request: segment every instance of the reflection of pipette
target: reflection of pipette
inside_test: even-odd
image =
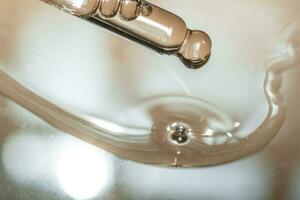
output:
[[[153,49],[160,53],[177,55],[185,65],[189,68],[197,69],[204,65],[208,60],[211,54],[211,50],[212,44],[209,36],[204,31],[192,31],[187,28],[185,22],[179,17],[163,9],[142,0],[41,0],[47,3],[55,6],[71,14],[99,24],[132,40],[136,41]]]

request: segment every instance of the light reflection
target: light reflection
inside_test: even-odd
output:
[[[8,177],[20,183],[27,183],[32,184],[42,179],[48,181],[52,174],[52,169],[55,159],[54,150],[51,146],[51,142],[41,135],[32,133],[24,127],[24,129],[17,132],[13,134],[6,138],[5,142],[3,142],[2,156],[2,160],[4,167],[4,172],[10,176]]]
[[[157,37],[164,42],[166,42],[171,34],[172,35],[173,31],[174,33],[173,27],[169,28],[171,27],[166,27],[161,24],[156,22],[157,21],[150,20],[149,18],[143,17],[145,18],[139,18],[139,19],[141,22],[142,23],[151,25],[151,27],[156,27],[156,33],[154,33],[160,36],[161,37]],[[162,30],[164,31],[161,31]]]
[[[67,194],[76,199],[89,199],[99,195],[99,193],[104,191],[105,188],[108,183],[109,173],[108,165],[105,159],[98,154],[96,149],[91,146],[87,145],[72,145],[67,148],[62,154],[58,162],[57,170],[57,174],[60,184],[62,188]]]
[[[82,6],[86,4],[86,0],[73,0],[71,1],[73,5],[73,6],[77,8],[81,8]]]
[[[53,191],[52,185],[59,183],[61,189],[70,196],[75,199],[89,199],[103,194],[109,185],[112,173],[110,159],[107,153],[79,140],[67,135],[59,135],[48,129],[37,129],[33,127],[20,127],[23,128],[5,139],[2,151],[2,160],[4,167],[4,172],[8,175],[10,179],[22,184],[30,184],[30,187],[36,187],[47,188],[47,191]]]

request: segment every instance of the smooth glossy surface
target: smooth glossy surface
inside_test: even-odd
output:
[[[201,31],[192,31],[188,30],[184,21],[178,16],[168,11],[144,1],[138,0],[125,0],[121,1],[117,0],[98,0],[98,4],[94,1],[85,1],[81,8],[78,4],[77,0],[57,0],[47,0],[46,2],[59,7],[63,10],[77,16],[83,17],[91,21],[96,22],[93,20],[104,23],[121,35],[145,45],[163,54],[173,54],[178,55],[183,63],[189,68],[197,69],[203,66],[208,60],[210,56],[212,48],[210,37],[205,33]],[[94,7],[97,5],[95,9],[84,16],[80,13],[86,13],[86,7]],[[74,8],[78,10],[74,13]],[[76,12],[81,14],[76,14]]]
[[[1,98],[1,199],[136,199],[140,200],[151,199],[193,200],[198,199],[299,199],[298,187],[299,167],[299,90],[299,65],[291,65],[283,72],[273,64],[282,62],[282,55],[298,54],[298,48],[289,43],[297,44],[298,38],[293,25],[298,18],[299,1],[242,1],[238,4],[231,1],[210,1],[205,3],[206,13],[197,12],[197,8],[204,2],[190,0],[178,2],[173,6],[169,0],[154,2],[163,7],[167,7],[189,21],[191,27],[198,27],[200,18],[206,20],[200,28],[212,34],[215,52],[206,68],[198,72],[186,70],[173,58],[163,58],[136,45],[125,42],[121,39],[46,6],[33,0],[26,1],[7,1],[1,4],[1,46],[0,51],[2,68],[25,86],[62,107],[68,106],[95,116],[130,126],[137,124],[149,128],[154,123],[142,110],[140,115],[136,115],[132,108],[146,99],[164,95],[177,95],[200,98],[223,109],[232,119],[239,120],[242,131],[238,133],[239,138],[244,138],[256,128],[267,115],[266,99],[262,89],[266,71],[272,66],[275,70],[268,70],[276,83],[268,85],[273,94],[278,92],[278,85],[287,110],[285,122],[275,139],[260,153],[242,160],[215,167],[190,169],[174,169],[145,165],[121,159],[57,130],[6,98]],[[220,23],[220,14],[226,23]],[[276,51],[278,56],[269,58]],[[159,117],[157,110],[153,115]],[[187,4],[187,10],[181,8]],[[258,20],[263,17],[269,20]],[[272,99],[283,99],[278,96]],[[105,45],[100,47],[94,43]]]
[[[100,6],[98,10],[100,13],[100,15],[103,15],[105,17],[112,17],[117,14],[118,11],[120,6],[120,0],[105,0],[101,1],[101,2]]]
[[[185,22],[178,16],[174,15],[167,11],[153,5],[152,6],[152,12],[150,16],[146,16],[140,15],[134,20],[129,23],[117,17],[105,20],[112,24],[116,27],[121,28],[140,37],[144,40],[158,47],[162,50],[170,51],[170,53],[177,50],[182,44],[184,40],[186,35],[187,29]]]
[[[298,23],[292,23],[281,32],[281,37],[274,43],[281,46],[280,52],[277,48],[271,52],[265,61],[265,71],[262,86],[267,113],[263,120],[256,125],[251,124],[253,130],[242,130],[249,124],[241,123],[239,119],[235,120],[220,108],[200,98],[166,95],[168,96],[145,100],[137,106],[130,109],[138,116],[145,114],[152,118],[152,123],[150,127],[143,127],[137,123],[133,126],[129,126],[122,123],[117,123],[116,119],[110,120],[93,116],[87,113],[73,109],[68,109],[53,103],[27,88],[3,71],[0,74],[0,93],[4,95],[35,114],[55,127],[123,158],[149,164],[168,166],[185,167],[208,166],[221,164],[245,157],[259,151],[271,142],[284,123],[286,116],[286,108],[280,89],[283,82],[282,77],[283,72],[298,65],[299,57],[298,52],[299,42],[296,37],[300,31]],[[203,56],[202,51],[199,55],[192,50],[196,47],[200,49],[211,49],[211,43],[205,41],[208,37],[204,32],[191,31],[187,38],[182,51],[184,56],[191,56],[192,60],[197,60]],[[179,133],[168,131],[173,124],[183,124],[188,130],[187,134]]]
[[[139,0],[124,0],[121,6],[120,11],[120,15],[121,15],[123,19],[128,20],[130,21],[135,19],[140,13],[141,1]]]
[[[55,6],[67,12],[68,12],[77,16],[84,17],[88,16],[94,13],[96,10],[99,4],[99,0],[41,0],[47,3]]]
[[[189,30],[182,46],[180,50],[179,51],[178,55],[182,61],[187,67],[195,69],[202,67],[209,59],[211,55],[212,49],[212,43],[209,36],[204,32],[200,31],[191,31]]]

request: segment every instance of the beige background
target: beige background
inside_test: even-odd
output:
[[[300,3],[296,0],[260,0],[250,1],[218,0],[204,1],[195,0],[177,1],[173,0],[155,1],[158,5],[167,8],[183,17],[190,27],[206,30],[211,34],[215,43],[215,57],[203,70],[192,73],[184,69],[176,58],[162,56],[112,35],[104,30],[56,10],[37,0],[3,0],[0,4],[0,66],[29,88],[57,103],[72,106],[108,119],[114,120],[119,112],[141,100],[155,95],[166,94],[194,95],[215,103],[233,115],[244,120],[251,116],[258,120],[264,116],[258,112],[263,101],[259,87],[264,68],[260,65],[285,27],[300,17]],[[300,199],[299,117],[300,105],[299,78],[300,72],[297,66],[284,74],[283,94],[288,107],[288,115],[285,123],[275,140],[264,150],[258,154],[236,162],[215,167],[192,169],[171,169],[139,164],[121,159],[76,139],[51,127],[5,98],[0,98],[0,137],[1,153],[0,176],[0,199],[101,199],[156,200],[241,199]]]

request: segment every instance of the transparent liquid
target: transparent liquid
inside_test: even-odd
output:
[[[108,151],[127,159],[145,163],[172,166],[205,166],[218,164],[231,161],[251,154],[260,150],[271,141],[281,127],[286,117],[286,108],[280,90],[283,81],[282,72],[296,66],[299,59],[299,42],[297,36],[299,32],[298,25],[292,24],[284,31],[282,40],[277,43],[281,48],[275,52],[266,63],[265,70],[265,77],[262,85],[268,109],[267,115],[254,131],[247,133],[240,133],[242,126],[247,126],[237,119],[233,119],[225,112],[209,103],[199,99],[185,96],[168,96],[150,99],[135,106],[123,114],[125,118],[131,115],[139,117],[146,115],[151,118],[152,125],[147,127],[139,127],[138,123],[135,127],[128,127],[74,110],[65,110],[30,91],[18,83],[5,72],[1,70],[0,87],[1,93],[34,113],[52,125],[60,129]]]
[[[287,113],[280,89],[283,81],[282,72],[299,65],[299,43],[297,35],[299,35],[299,24],[292,24],[279,34],[283,37],[273,42],[274,50],[262,58],[254,57],[260,63],[264,63],[263,69],[264,73],[263,82],[258,83],[263,99],[263,106],[267,112],[261,121],[253,122],[243,115],[236,112],[232,107],[228,108],[222,102],[215,93],[222,93],[218,96],[232,96],[233,100],[235,90],[230,91],[230,84],[224,86],[226,92],[212,90],[214,79],[220,70],[218,61],[225,57],[220,56],[224,51],[218,43],[218,31],[213,32],[216,41],[215,56],[216,60],[200,72],[187,72],[177,68],[172,60],[152,61],[156,56],[141,48],[137,58],[120,50],[126,42],[110,38],[110,45],[115,43],[115,49],[110,49],[102,58],[108,55],[108,59],[99,66],[108,71],[108,65],[114,78],[121,82],[117,84],[112,81],[105,84],[115,83],[120,90],[110,90],[106,93],[100,90],[94,90],[103,96],[108,95],[108,100],[101,105],[101,110],[93,113],[94,107],[89,108],[80,105],[75,108],[69,109],[68,101],[60,103],[58,93],[47,94],[47,89],[39,90],[38,85],[46,84],[42,82],[31,84],[8,67],[2,66],[0,85],[2,94],[15,101],[59,129],[124,158],[145,163],[169,166],[202,166],[213,165],[231,161],[256,152],[260,150],[272,140],[284,122]],[[114,93],[138,91],[140,86],[146,95],[127,95],[119,96]],[[204,74],[210,74],[208,81],[199,82],[208,85],[199,84],[198,79],[204,79]],[[73,73],[76,69],[70,68],[68,76],[72,79]],[[164,82],[153,81],[154,76],[161,77]],[[116,99],[121,102],[119,107],[110,102]],[[105,79],[104,75],[100,73],[94,79]],[[58,62],[64,62],[66,57],[57,57]],[[34,74],[34,70],[30,71],[25,69],[23,74],[30,73]],[[237,48],[233,50],[241,53],[246,50]],[[62,46],[68,45],[66,39],[61,42]],[[120,54],[119,59],[114,60],[114,54]],[[80,102],[75,98],[70,98],[70,102]],[[122,83],[122,76],[128,76],[127,80]],[[240,78],[234,75],[226,80]],[[91,39],[90,43],[95,47],[95,40]],[[175,85],[180,89],[175,90],[170,85]],[[243,59],[244,53],[235,59]],[[86,61],[82,65],[86,67],[90,63]],[[89,102],[93,99],[83,96]],[[205,93],[204,86],[210,92]],[[100,59],[98,54],[93,59]],[[247,85],[244,90],[251,90]],[[123,69],[125,60],[127,68]],[[150,70],[156,70],[160,73],[155,73]],[[224,67],[231,69],[229,64]],[[253,109],[254,114],[259,110]],[[14,80],[18,80],[22,84],[19,84]],[[170,84],[165,88],[163,84]],[[74,88],[75,93],[79,88]],[[74,19],[73,23],[79,23]],[[39,70],[43,71],[43,65]],[[64,91],[60,97],[64,97]],[[143,62],[144,57],[147,63]],[[139,71],[135,71],[139,67]]]

